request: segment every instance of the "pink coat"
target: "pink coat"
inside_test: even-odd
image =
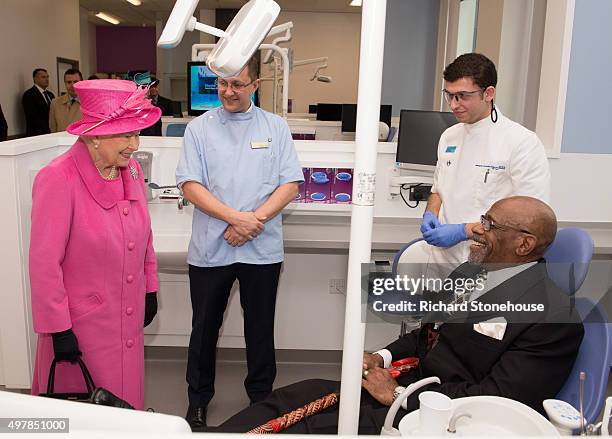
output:
[[[77,337],[82,356],[97,387],[104,387],[140,410],[144,404],[144,346],[143,331],[145,292],[158,291],[157,265],[152,243],[152,235],[142,172],[135,160],[130,160],[130,165],[139,171],[136,179],[130,173],[129,166],[121,171],[124,196],[120,201],[116,191],[109,190],[109,183],[100,176],[84,143],[78,140],[68,151],[55,159],[37,174],[33,188],[32,223],[29,262],[33,327],[39,335],[32,387],[32,394],[46,392],[49,367],[53,356],[52,333],[72,328]],[[85,386],[78,366],[64,362],[57,364],[55,392],[84,391]]]

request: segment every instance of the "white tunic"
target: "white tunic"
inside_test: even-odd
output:
[[[531,196],[550,203],[550,170],[543,145],[535,133],[502,115],[498,108],[498,121],[493,123],[490,116],[473,124],[459,123],[447,129],[440,138],[438,149],[438,158],[432,191],[438,194],[443,202],[438,218],[442,224],[450,224],[478,222],[480,217],[497,201],[510,196],[519,195]],[[431,262],[457,265],[466,261],[469,254],[470,240],[446,249],[433,246]]]

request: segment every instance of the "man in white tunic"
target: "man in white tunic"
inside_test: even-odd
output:
[[[457,265],[466,260],[469,253],[468,241],[472,236],[472,227],[478,223],[480,212],[486,211],[498,200],[515,195],[530,196],[550,203],[550,171],[544,148],[536,134],[504,116],[494,104],[497,80],[496,68],[492,61],[483,55],[474,52],[460,56],[447,66],[444,72],[445,87],[444,92],[445,98],[459,123],[447,129],[439,139],[438,156],[431,196],[428,200],[421,227],[422,236],[432,247],[431,263],[445,263]]]

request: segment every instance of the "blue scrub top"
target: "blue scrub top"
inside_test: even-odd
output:
[[[223,204],[240,211],[256,211],[280,185],[291,182],[303,182],[304,178],[287,122],[282,118],[252,105],[251,111],[240,113],[231,113],[219,107],[202,114],[188,124],[184,135],[183,146],[176,171],[176,180],[179,187],[186,181],[198,181]],[[264,232],[241,247],[233,247],[226,242],[223,236],[228,224],[203,212],[196,207],[194,213],[187,262],[192,265],[203,267],[225,266],[235,263],[268,264],[281,262],[284,258],[281,214],[266,222]]]

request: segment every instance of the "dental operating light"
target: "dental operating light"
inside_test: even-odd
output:
[[[193,15],[198,4],[198,0],[177,0],[166,25],[158,42],[158,46],[162,48],[172,48],[177,46],[182,39],[185,31],[191,31],[195,29],[216,36],[220,38],[206,60],[208,68],[220,77],[225,78],[237,75],[241,71],[270,31],[280,11],[280,6],[273,0],[251,0],[243,6],[225,31],[198,22]]]

